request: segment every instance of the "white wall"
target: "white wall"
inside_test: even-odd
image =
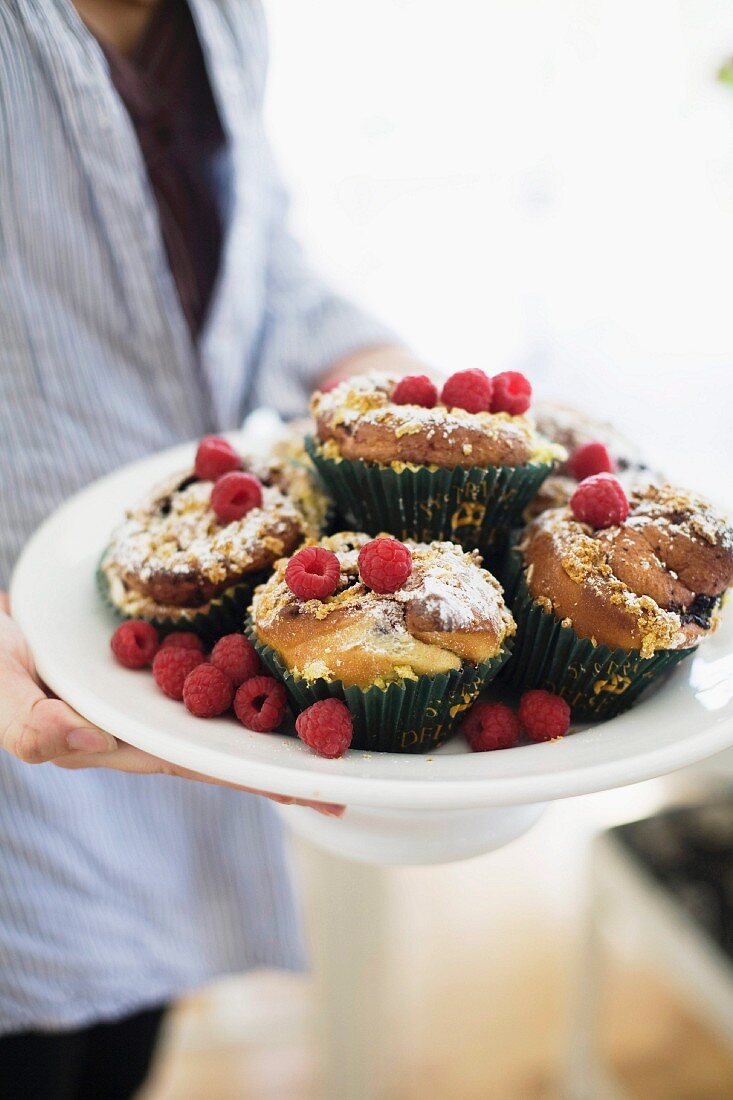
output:
[[[527,370],[541,391],[606,413],[651,444],[653,453],[678,480],[733,499],[719,466],[726,453],[730,470],[733,355],[733,89],[715,80],[718,67],[733,50],[733,6],[726,0],[343,0],[268,0],[272,54],[268,112],[272,138],[294,191],[294,221],[322,267],[350,292],[386,317],[423,356],[444,370],[479,364],[492,372],[510,367]]]

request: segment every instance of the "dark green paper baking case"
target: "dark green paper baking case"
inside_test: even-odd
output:
[[[199,608],[182,609],[183,613],[180,618],[173,619],[164,617],[140,616],[153,624],[162,636],[178,631],[193,631],[209,646],[225,634],[242,632],[244,621],[255,588],[270,576],[269,571],[259,571],[246,580],[228,589],[220,596],[209,602],[205,609]],[[97,571],[97,584],[102,599],[119,619],[128,618],[114,602],[107,578],[100,565]]]
[[[510,650],[507,643],[497,656],[478,665],[464,664],[460,669],[432,677],[425,675],[416,680],[390,684],[385,689],[375,686],[363,690],[357,687],[346,687],[339,681],[314,680],[307,681],[294,678],[274,650],[260,641],[250,619],[244,630],[272,675],[283,681],[296,715],[320,699],[339,698],[347,704],[353,720],[352,749],[407,754],[426,753],[435,749],[455,732],[466,710],[475,702],[484,686],[492,680],[509,656]]]
[[[602,720],[611,718],[631,707],[650,684],[694,652],[694,648],[660,651],[648,658],[642,658],[638,650],[613,649],[579,637],[571,626],[564,625],[535,602],[526,584],[521,553],[513,548],[507,554],[501,578],[505,591],[505,598],[517,623],[512,660],[501,674],[502,682],[519,691],[541,688],[562,696],[570,705],[574,720]]]
[[[374,535],[387,532],[400,539],[410,538],[422,542],[437,540],[458,542],[466,549],[488,553],[509,528],[517,524],[524,508],[554,467],[554,463],[530,463],[518,467],[464,468],[406,467],[400,470],[361,460],[333,459],[325,457],[313,437],[306,437],[305,445],[321,477],[351,529]]]

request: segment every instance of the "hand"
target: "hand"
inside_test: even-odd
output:
[[[341,816],[345,807],[300,800],[241,787],[208,777],[162,760],[123,742],[88,722],[61,700],[49,697],[38,678],[30,651],[11,617],[7,594],[0,592],[0,747],[27,764],[50,763],[71,770],[92,767],[100,767],[138,774],[166,774],[260,794],[278,803],[305,805],[329,816]]]
[[[319,385],[325,385],[359,374],[377,371],[404,376],[410,374],[428,374],[432,372],[408,350],[395,345],[383,345],[362,349],[334,363],[320,380]]]

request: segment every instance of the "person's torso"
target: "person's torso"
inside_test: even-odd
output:
[[[209,430],[236,426],[245,410],[263,319],[269,194],[265,166],[266,154],[260,112],[265,63],[263,19],[258,5],[236,0],[214,4],[195,0],[191,6],[228,147],[218,183],[225,226],[218,275],[198,345],[192,340],[169,267],[149,178],[131,120],[111,82],[104,54],[67,0],[20,0],[0,7],[0,433],[4,451],[0,474],[0,585],[4,583],[22,543],[50,509],[82,485],[123,462]]]
[[[144,29],[133,47],[124,53],[101,33],[95,35],[105,54],[113,84],[133,124],[156,206],[161,234],[180,304],[193,339],[197,341],[204,325],[220,266],[224,224],[229,212],[225,207],[229,159],[227,141],[213,94],[197,30],[187,0],[158,0]]]
[[[258,4],[234,1],[191,0],[227,142],[220,197],[226,216],[218,277],[198,344],[191,338],[167,260],[153,193],[131,120],[110,81],[103,54],[67,0],[15,0],[0,5],[0,587],[4,586],[16,555],[32,530],[58,502],[92,479],[127,461],[212,429],[237,425],[245,408],[263,320],[269,194],[260,111],[264,64],[264,29]],[[101,770],[65,772],[48,763],[34,768],[0,752],[0,1032],[31,1027],[63,1028],[115,1016],[175,995],[225,970],[296,962],[299,950],[276,822],[265,800],[218,787],[161,776],[140,777]]]

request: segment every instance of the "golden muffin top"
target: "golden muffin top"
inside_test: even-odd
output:
[[[367,588],[359,576],[358,553],[371,539],[362,533],[344,532],[317,543],[336,554],[341,569],[335,593],[323,600],[303,600],[292,592],[285,579],[287,560],[277,562],[272,578],[257,590],[252,607],[253,626],[260,640],[275,650],[293,674],[311,680],[321,678],[363,687],[441,673],[459,668],[463,660],[477,663],[498,655],[506,638],[515,632],[515,623],[503,600],[501,585],[481,565],[480,557],[446,541],[423,544],[406,541],[412,555],[412,572],[400,589],[384,595]]]

